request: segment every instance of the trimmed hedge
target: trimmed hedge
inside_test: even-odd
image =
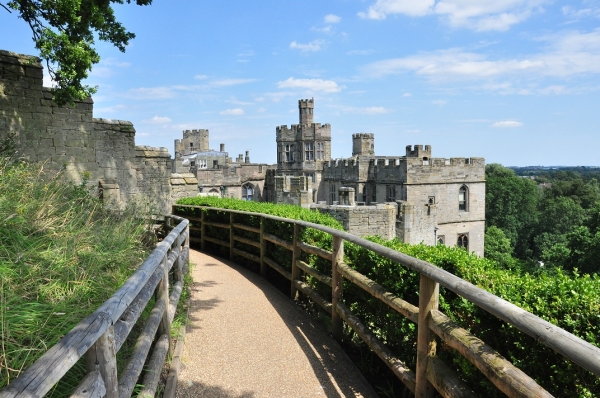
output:
[[[493,261],[476,256],[456,247],[405,244],[396,239],[389,241],[374,237],[369,240],[433,264],[454,274],[596,345],[600,345],[600,278],[596,275],[569,275],[558,270],[529,273],[525,270],[500,269]],[[518,330],[453,293],[441,288],[440,305],[442,311],[495,349],[556,396],[587,397],[600,396],[600,382],[598,378],[565,359]],[[413,369],[416,361],[416,326],[346,280],[343,297],[345,302],[375,333],[381,340]],[[405,300],[418,305],[419,275],[402,266],[359,246],[345,242],[345,261],[357,270]],[[215,198],[188,198],[177,203],[258,212],[317,223],[341,230],[341,225],[329,216],[298,207]],[[438,344],[438,355],[454,366],[478,395],[492,397],[504,396],[468,361],[443,344]],[[302,241],[331,250],[331,235],[309,228],[303,231]],[[293,226],[268,220],[266,231],[290,242],[293,236]],[[291,253],[272,244],[268,249],[269,256],[282,265],[291,264]],[[304,254],[303,260],[325,273],[331,273],[331,265],[322,259]],[[327,299],[331,298],[331,289],[309,279],[310,283]],[[259,227],[259,217],[245,216],[238,220],[236,214],[236,221]],[[349,337],[358,345],[362,345],[348,329]],[[223,211],[221,222],[229,222],[229,216]],[[228,240],[228,231],[220,229],[226,236],[222,240]],[[210,212],[210,217],[218,217],[219,213]]]

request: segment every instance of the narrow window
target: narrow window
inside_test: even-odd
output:
[[[290,162],[294,161],[294,145],[292,144],[286,144],[285,147],[285,154],[286,162]]]
[[[437,236],[437,244],[440,245],[444,245],[445,243],[445,237],[444,235],[441,235]]]
[[[387,185],[386,188],[387,195],[387,199],[385,199],[389,202],[394,202],[396,197],[396,194],[395,185]]]
[[[467,187],[463,185],[459,190],[459,195],[458,199],[459,205],[459,211],[468,211],[468,189]]]
[[[242,186],[242,200],[247,201],[253,201],[253,187],[251,184],[247,183]]]
[[[217,160],[213,160],[213,168],[218,168],[218,162]]]
[[[335,184],[331,184],[330,189],[331,204],[333,204],[333,202],[337,200],[336,189],[336,188]]]
[[[457,245],[459,247],[465,248],[468,252],[468,235],[466,234],[460,234],[459,236],[458,234]]]
[[[314,160],[314,143],[305,143],[305,160]]]
[[[323,160],[324,158],[324,143],[317,143],[317,160]]]
[[[434,205],[435,203],[435,196],[429,196],[428,200],[428,204],[430,205]]]
[[[196,166],[196,162],[194,161],[190,161],[190,167],[195,167]]]

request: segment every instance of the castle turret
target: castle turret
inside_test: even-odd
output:
[[[299,113],[299,121],[300,125],[311,125],[313,122],[314,98],[298,101]]]
[[[374,156],[374,134],[370,133],[358,133],[352,135],[353,141],[353,156],[361,156],[365,155]]]
[[[424,147],[421,145],[414,145],[414,150],[411,145],[407,145],[409,146],[406,146],[406,157],[411,157],[422,158],[425,160],[431,158],[431,154],[432,150],[430,145],[425,145]]]

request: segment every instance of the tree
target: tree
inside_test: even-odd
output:
[[[495,261],[500,267],[509,269],[513,267],[515,263],[514,259],[512,257],[512,249],[510,240],[506,236],[504,232],[499,227],[491,226],[485,231],[484,254],[485,258]]]
[[[506,168],[499,164],[488,164],[486,168],[486,227],[495,226],[501,229],[510,241],[516,256],[520,258],[526,258],[531,256],[531,244],[534,227],[537,223],[538,213],[537,207],[538,199],[538,187],[532,180],[519,177],[510,169]]]
[[[96,87],[82,85],[82,80],[86,78],[93,65],[99,62],[100,58],[94,47],[95,33],[100,40],[109,42],[123,52],[131,39],[135,38],[135,34],[127,31],[123,25],[116,20],[111,3],[122,4],[126,1],[129,5],[133,0],[13,0],[6,2],[0,1],[0,6],[9,12],[15,11],[30,26],[36,47],[39,51],[40,57],[46,61],[47,69],[57,86],[53,89],[55,101],[60,105],[87,98],[96,91]],[[135,0],[138,5],[149,5],[153,0]]]

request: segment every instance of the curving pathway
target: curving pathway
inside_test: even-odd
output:
[[[195,265],[192,270],[193,283],[190,313],[191,322],[188,326],[176,396],[180,398],[195,397],[249,398],[268,397],[376,397],[376,395],[338,345],[320,326],[316,324],[289,299],[256,274],[231,262],[191,250],[190,261]]]

